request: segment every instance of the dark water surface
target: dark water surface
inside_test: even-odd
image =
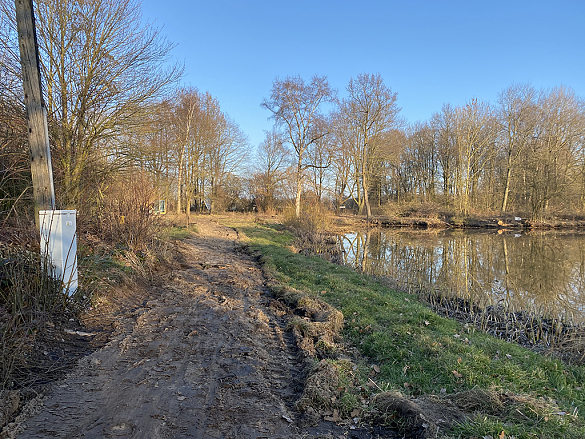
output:
[[[338,242],[343,249],[345,263],[369,274],[388,276],[408,288],[421,289],[448,296],[456,296],[471,300],[479,306],[501,304],[514,311],[524,310],[536,312],[543,316],[564,318],[575,323],[585,322],[585,233],[539,232],[513,232],[454,230],[430,231],[410,231],[391,229],[374,229],[338,236]]]

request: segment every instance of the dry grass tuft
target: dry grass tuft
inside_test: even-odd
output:
[[[29,345],[32,337],[51,317],[57,313],[62,314],[66,312],[68,299],[61,291],[61,282],[52,277],[52,267],[43,259],[39,253],[14,245],[0,243],[0,388],[5,387],[9,382],[14,367],[22,361],[23,348]]]
[[[497,392],[479,388],[475,388],[470,390],[457,393],[448,398],[458,407],[464,411],[470,413],[480,411],[487,414],[497,415],[501,413],[504,408],[504,403]]]
[[[343,328],[344,315],[332,306],[316,298],[307,295],[293,288],[281,286],[275,283],[270,283],[270,287],[274,294],[294,310],[296,316],[289,321],[288,328],[295,336],[297,346],[303,351],[305,355],[311,357],[316,355],[319,349],[325,354],[335,351],[336,343],[340,338],[340,333]]]
[[[296,217],[295,207],[291,207],[283,211],[283,222],[285,226],[292,228],[298,233],[302,234],[305,233],[309,234],[322,233],[328,230],[331,224],[331,212],[319,202],[314,202],[310,203],[307,203],[302,206],[300,217]]]
[[[306,381],[305,388],[301,397],[296,404],[296,408],[301,411],[306,411],[309,407],[313,408],[317,412],[334,409],[336,406],[335,402],[339,396],[340,374],[338,368],[331,363],[325,360],[321,360],[310,373]]]
[[[470,414],[479,414],[483,416],[487,415],[497,417],[504,415],[513,417],[520,421],[535,417],[541,419],[549,419],[555,416],[572,416],[563,412],[553,400],[534,396],[509,392],[504,393],[493,390],[476,388],[451,395],[447,398],[456,405],[460,409]]]
[[[406,398],[400,393],[395,391],[381,392],[373,398],[370,404],[372,409],[368,414],[368,418],[371,422],[386,425],[392,425],[397,427],[400,432],[409,433],[409,437],[421,439],[431,438],[435,438],[438,430],[436,425],[430,420],[428,416],[417,404]]]

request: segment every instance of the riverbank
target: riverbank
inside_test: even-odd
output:
[[[307,238],[301,243],[296,238],[295,245],[306,255],[316,254],[336,263],[350,266],[360,272],[379,277],[392,288],[414,293],[434,310],[509,341],[513,341],[535,350],[558,356],[569,362],[583,362],[585,357],[585,315],[582,311],[582,263],[585,234],[578,230],[438,229],[392,228],[370,227],[340,233],[325,239],[328,246],[317,243],[312,246]]]
[[[275,223],[253,223],[234,218],[228,221],[243,236],[247,236],[248,249],[259,258],[267,275],[274,280],[273,289],[287,289],[328,303],[343,314],[343,341],[333,344],[325,340],[320,344],[323,358],[339,371],[347,370],[346,360],[354,362],[346,376],[346,383],[328,406],[341,420],[349,413],[360,413],[360,419],[380,418],[380,407],[385,407],[383,418],[390,423],[400,423],[401,415],[411,410],[438,427],[442,437],[561,438],[585,438],[585,425],[578,414],[585,403],[585,392],[582,387],[585,376],[585,367],[570,366],[556,359],[548,358],[517,345],[490,336],[462,323],[441,317],[419,301],[416,295],[393,291],[377,280],[315,257],[307,257],[293,251],[293,236]],[[389,395],[400,395],[402,403],[382,404],[383,398]],[[347,345],[354,346],[356,356],[348,354]],[[357,379],[365,373],[364,385]]]
[[[451,215],[427,217],[375,215],[368,221],[364,215],[333,215],[330,219],[332,230],[349,230],[353,228],[377,227],[398,228],[437,229],[455,228],[460,229],[492,229],[505,231],[510,230],[585,230],[585,220],[579,216],[563,217],[538,220],[506,215],[502,216],[475,216],[463,217]]]

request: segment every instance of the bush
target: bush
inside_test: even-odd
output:
[[[93,213],[84,218],[82,228],[86,228],[90,233],[109,243],[116,245],[120,244],[133,252],[146,251],[159,231],[159,226],[156,216],[152,211],[153,196],[156,192],[145,174],[138,172],[134,172],[116,177],[110,185],[104,189],[101,201]]]
[[[296,212],[294,206],[285,209],[283,213],[283,222],[286,226],[294,229],[299,232],[311,234],[317,234],[325,232],[330,227],[331,223],[330,213],[328,209],[318,202],[314,202],[312,203],[301,206],[301,213],[299,218],[296,217]]]

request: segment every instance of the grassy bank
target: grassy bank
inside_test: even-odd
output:
[[[585,424],[579,415],[585,401],[585,367],[569,366],[558,360],[544,357],[519,346],[492,337],[461,324],[437,315],[411,295],[393,291],[373,279],[316,257],[306,257],[290,250],[294,237],[277,225],[246,222],[233,218],[229,224],[246,236],[250,250],[258,254],[268,274],[280,283],[327,302],[344,314],[344,339],[357,348],[376,372],[372,392],[395,390],[412,398],[433,395],[439,400],[456,405],[466,413],[467,419],[454,425],[442,433],[454,438],[492,437],[507,438],[585,438]]]

